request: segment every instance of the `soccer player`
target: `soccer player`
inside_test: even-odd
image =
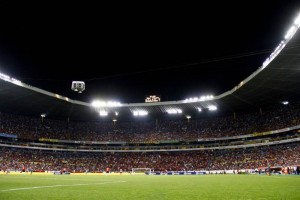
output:
[[[26,172],[26,168],[24,164],[23,163],[21,173],[24,172]]]

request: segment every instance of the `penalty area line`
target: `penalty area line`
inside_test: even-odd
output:
[[[111,184],[118,183],[123,183],[127,181],[114,181],[112,182],[108,182],[94,183],[78,184],[61,185],[42,186],[31,187],[21,188],[15,188],[3,190],[0,190],[0,192],[19,191],[22,190],[28,190],[39,189],[48,188],[65,187],[80,186],[97,185]]]

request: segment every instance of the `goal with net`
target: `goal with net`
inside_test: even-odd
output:
[[[151,168],[132,168],[132,174],[151,174],[153,171]]]

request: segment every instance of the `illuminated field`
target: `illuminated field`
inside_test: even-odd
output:
[[[157,176],[135,175],[117,175],[113,176],[97,175],[93,176],[85,175],[40,175],[20,174],[16,175],[12,174],[0,174],[0,200],[20,199],[25,200],[49,199],[66,200],[85,199],[106,200],[111,199],[115,200],[122,199],[153,199],[157,200],[164,199],[180,200],[191,199],[269,199],[275,200],[278,199],[300,199],[300,176],[292,175],[288,176],[282,175],[275,175],[271,176],[261,175],[189,175]]]

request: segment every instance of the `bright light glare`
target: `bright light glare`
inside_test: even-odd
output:
[[[143,110],[135,110],[137,111],[133,111],[133,115],[136,116],[144,116],[148,115],[148,112]]]
[[[12,83],[13,83],[17,85],[22,86],[22,82],[19,80],[12,78],[11,79]]]
[[[289,39],[293,36],[296,31],[297,30],[295,26],[292,26],[288,31],[286,35],[285,34],[285,39]]]
[[[120,102],[110,101],[107,102],[103,101],[96,100],[94,101],[93,101],[91,105],[94,107],[98,108],[101,107],[120,107],[121,105],[121,103]]]
[[[205,95],[207,96],[202,96],[200,97],[200,101],[204,101],[213,99],[213,95]]]
[[[217,107],[213,105],[209,105],[211,106],[208,106],[208,110],[213,111],[217,110]]]
[[[105,102],[100,101],[96,100],[92,102],[92,106],[95,107],[104,107],[105,103]]]
[[[294,24],[300,26],[300,14],[299,14],[294,21]]]
[[[169,109],[167,110],[166,110],[168,114],[178,114],[182,113],[182,110],[180,109]]]
[[[282,104],[287,105],[290,103],[287,101],[283,101]]]
[[[202,95],[204,96],[196,97],[188,98],[183,101],[186,103],[195,102],[204,101],[211,100],[215,97],[212,95]]]
[[[4,79],[9,79],[11,78],[7,75],[0,73],[0,78],[6,80]]]
[[[103,110],[102,110],[99,112],[100,116],[107,116],[108,114],[108,112]]]
[[[121,106],[121,103],[119,102],[112,101],[108,101],[107,103],[107,107],[117,107]]]

